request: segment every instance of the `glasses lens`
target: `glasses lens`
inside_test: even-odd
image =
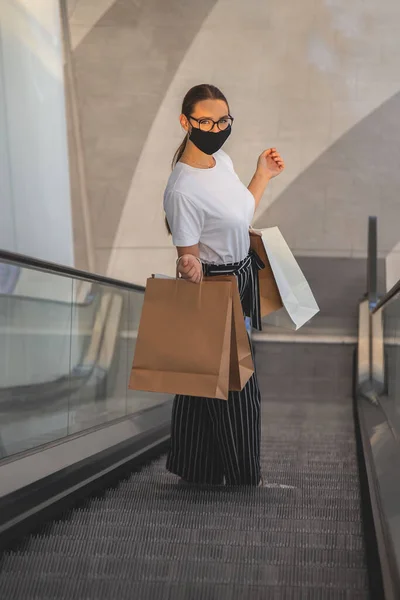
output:
[[[209,132],[209,131],[213,130],[214,126],[214,122],[212,120],[208,119],[202,119],[199,123],[199,128],[203,131]],[[229,117],[224,117],[217,122],[217,125],[218,129],[222,131],[225,130],[232,125],[233,120]]]
[[[218,126],[221,131],[225,130],[231,126],[232,124],[232,119],[230,118],[224,118],[218,121]]]
[[[199,121],[199,126],[202,131],[211,131],[214,125],[214,123],[210,120],[206,119]]]

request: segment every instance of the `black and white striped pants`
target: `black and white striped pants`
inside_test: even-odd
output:
[[[221,484],[225,480],[228,485],[258,485],[261,479],[260,458],[260,435],[261,431],[260,410],[260,394],[256,373],[254,373],[242,391],[229,393],[228,401],[217,399],[177,395],[174,400],[172,413],[171,444],[167,460],[167,469],[187,481],[202,484]],[[237,278],[239,291],[244,313],[252,318],[253,327],[261,329],[257,270],[264,266],[256,254],[251,253],[242,262],[230,265],[203,265],[204,274],[209,276],[234,274]]]

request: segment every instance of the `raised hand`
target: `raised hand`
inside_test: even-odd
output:
[[[274,147],[264,151],[260,156],[258,160],[257,167],[257,172],[265,177],[269,179],[273,178],[280,174],[285,168],[285,164],[281,156],[278,151]]]

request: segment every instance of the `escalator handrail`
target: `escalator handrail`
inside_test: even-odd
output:
[[[371,314],[374,314],[382,308],[400,292],[400,280],[383,296],[378,295],[378,282],[377,278],[378,266],[378,254],[377,250],[378,246],[377,237],[378,237],[377,226],[377,216],[369,216],[368,223],[368,246],[367,269],[367,296]]]
[[[380,298],[378,302],[371,312],[373,314],[380,310],[382,308],[398,294],[400,293],[400,280],[381,298]]]
[[[26,268],[59,275],[65,277],[116,287],[125,290],[129,290],[144,293],[145,289],[143,286],[97,274],[88,272],[74,268],[16,253],[0,249],[0,262],[6,262]]]
[[[377,242],[377,216],[369,216],[368,223],[368,247],[367,270],[367,295],[369,304],[371,311],[375,307],[378,301],[377,278],[378,263]]]

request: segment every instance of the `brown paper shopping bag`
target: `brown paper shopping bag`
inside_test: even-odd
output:
[[[230,369],[229,382],[229,391],[241,391],[254,372],[254,365],[250,347],[249,338],[246,329],[243,312],[240,299],[236,276],[215,276],[205,280],[221,281],[228,280],[232,281],[232,318],[231,341]]]
[[[227,399],[229,387],[233,306],[232,291],[232,281],[227,278],[223,281],[204,281],[200,284],[194,284],[181,279],[164,279],[152,278],[147,280],[147,284],[132,369],[129,384],[129,389]]]
[[[258,233],[253,230],[250,230],[250,247],[260,258],[266,267],[258,272],[260,295],[260,306],[261,318],[282,308],[283,305],[279,290],[277,286],[263,242],[261,234]]]

